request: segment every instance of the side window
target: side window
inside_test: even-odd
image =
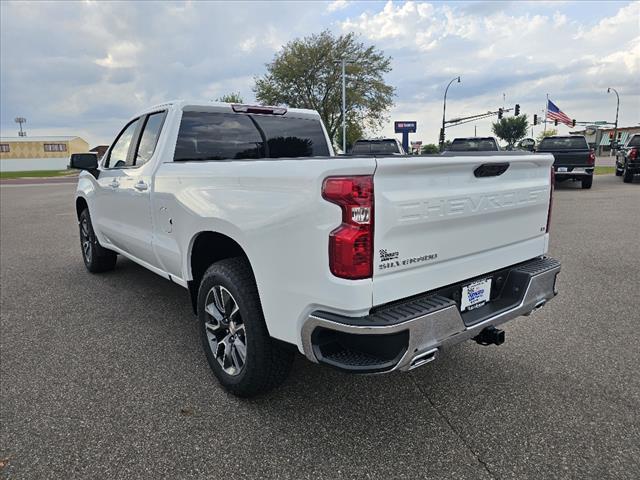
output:
[[[264,157],[264,150],[262,137],[252,120],[246,115],[206,112],[197,112],[187,111],[183,113],[174,156],[174,161],[183,161],[241,159],[255,159]]]
[[[121,168],[127,166],[132,166],[134,160],[128,156],[129,149],[134,136],[141,119],[137,119],[129,124],[119,135],[111,149],[105,165],[108,168]]]
[[[160,133],[166,114],[166,112],[153,113],[147,117],[140,139],[135,158],[134,166],[140,166],[149,161],[154,152]]]

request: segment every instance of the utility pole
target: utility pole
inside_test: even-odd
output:
[[[477,125],[474,125],[474,137],[477,137]]]
[[[452,79],[447,86],[444,94],[443,109],[442,126],[440,138],[440,149],[441,153],[444,149],[445,139],[445,125],[446,103],[447,93],[450,86],[453,82],[457,80],[457,83],[461,83],[461,77],[459,76]]]
[[[545,114],[544,119],[544,133],[546,133],[547,121],[548,106],[549,100],[549,94],[546,94]]]
[[[617,90],[611,87],[607,88],[607,93],[610,93],[612,91],[616,94],[617,100],[616,114],[614,130],[613,141],[615,145],[617,151],[617,132],[618,124],[619,102],[619,96]],[[612,153],[614,150],[614,145],[612,142],[611,151]]]

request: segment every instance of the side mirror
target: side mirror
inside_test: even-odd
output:
[[[98,166],[98,159],[96,153],[76,153],[71,155],[69,167],[75,169],[92,171],[93,170],[97,170]]]

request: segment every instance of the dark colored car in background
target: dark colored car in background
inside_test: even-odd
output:
[[[584,136],[578,135],[571,135],[569,136],[554,136],[544,138],[540,143],[536,151],[540,153],[552,153],[555,159],[554,164],[555,177],[557,182],[569,180],[580,181],[583,189],[587,189],[591,188],[593,180],[593,174],[595,166],[595,153],[589,146]]]
[[[535,151],[536,141],[532,138],[525,138],[521,140],[520,141],[517,146],[518,149],[533,152]]]
[[[351,155],[404,155],[406,154],[400,142],[393,138],[383,138],[381,139],[360,139],[355,142],[350,152]]]
[[[470,137],[466,138],[455,138],[446,149],[446,151],[453,152],[476,152],[497,151],[501,150],[498,144],[494,137]]]
[[[625,145],[616,152],[616,176],[623,176],[623,181],[626,183],[632,183],[634,174],[640,174],[640,134],[635,134],[627,141]]]

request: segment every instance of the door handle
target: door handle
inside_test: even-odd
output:
[[[119,186],[119,182],[115,179],[110,183],[110,187],[114,188],[118,188]]]
[[[144,191],[148,189],[148,186],[144,181],[140,180],[134,186],[135,189],[139,191]]]

